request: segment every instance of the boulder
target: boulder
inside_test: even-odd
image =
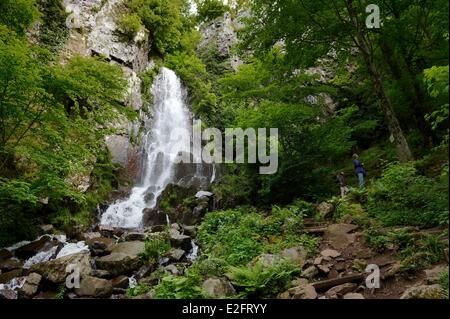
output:
[[[116,276],[124,274],[127,274],[139,268],[139,258],[140,254],[144,251],[145,247],[145,242],[135,241],[132,242],[124,242],[113,245],[106,250],[110,252],[110,255],[102,256],[96,260],[96,264],[99,269],[103,269],[108,271],[112,276]]]
[[[81,235],[81,238],[85,241],[90,240],[92,239],[101,237],[101,236],[100,232],[86,232]]]
[[[343,299],[365,299],[363,295],[359,293],[348,293],[343,296]]]
[[[59,245],[59,241],[55,239],[53,239],[49,236],[44,235],[37,240],[34,241],[20,247],[15,251],[15,254],[18,258],[23,259],[27,259],[35,255],[41,251],[48,250],[52,247]]]
[[[176,276],[180,275],[180,271],[174,264],[170,264],[166,266],[165,265],[164,270],[170,273],[171,275]]]
[[[16,299],[18,298],[17,294],[14,290],[6,289],[0,289],[0,300],[5,299]]]
[[[2,248],[4,249],[0,249],[0,261],[2,261],[10,258],[14,256],[12,254],[8,249]]]
[[[90,276],[86,276],[81,279],[80,288],[75,288],[75,292],[78,296],[83,297],[107,298],[111,296],[113,289],[112,283],[108,280],[97,278]]]
[[[448,273],[449,269],[449,266],[447,265],[437,265],[433,267],[434,268],[424,270],[428,284],[433,284],[438,282],[443,272],[447,271]]]
[[[353,291],[357,288],[357,284],[353,283],[346,283],[334,287],[328,290],[325,294],[326,297],[330,299],[336,299],[348,293]]]
[[[414,286],[408,289],[404,292],[400,298],[401,299],[442,299],[444,296],[442,287],[438,284],[434,284],[432,285],[420,285]]]
[[[281,257],[288,259],[301,268],[305,265],[307,253],[303,247],[302,246],[299,246],[287,249],[286,249],[281,252]]]
[[[326,202],[322,202],[317,206],[317,210],[322,217],[325,218],[330,217],[334,210],[334,205],[330,203]]]
[[[13,279],[21,276],[23,272],[23,270],[21,269],[16,269],[11,271],[2,273],[0,275],[0,284],[5,284],[9,282]]]
[[[232,296],[236,294],[235,290],[228,280],[224,279],[214,278],[209,278],[204,281],[202,285],[202,289],[205,293],[208,296],[217,299],[228,297]]]
[[[53,233],[54,227],[54,226],[50,224],[45,224],[47,225],[40,225],[39,227],[42,233],[45,234],[49,234]]]
[[[129,233],[125,233],[122,237],[124,240],[125,241],[145,241],[147,236],[146,235],[146,234],[139,232],[127,232]]]
[[[316,299],[317,297],[317,293],[314,287],[306,282],[302,282],[297,286],[289,289],[283,293],[279,295],[280,300],[281,299]]]
[[[180,261],[184,256],[185,255],[185,251],[181,249],[176,248],[172,248],[166,253],[166,257],[170,258],[169,259],[169,261],[176,262]]]
[[[59,258],[36,264],[31,266],[30,272],[35,272],[41,275],[45,279],[56,284],[63,283],[70,272],[66,272],[67,265],[76,265],[81,277],[89,275],[91,273],[92,269],[90,262],[90,257],[88,252],[82,252],[78,253],[69,255]]]
[[[26,298],[32,298],[38,291],[42,278],[42,276],[36,273],[30,273],[26,278],[24,283],[20,289],[19,290],[19,296]]]
[[[319,272],[317,268],[313,265],[314,266],[311,266],[302,271],[301,277],[308,279],[312,279],[316,276],[317,276]]]
[[[98,238],[94,238],[87,240],[85,242],[88,246],[93,256],[102,256],[110,252],[106,251],[110,246],[114,244],[114,243],[113,239],[105,237],[96,237]]]
[[[197,229],[196,226],[189,226],[181,224],[182,233],[189,236],[193,238],[196,237],[197,233]]]
[[[58,293],[53,291],[42,291],[38,293],[33,299],[55,299],[55,298]]]
[[[15,259],[5,259],[7,260],[0,261],[0,270],[3,272],[11,271],[12,270],[22,268],[23,264],[24,263],[20,261]]]
[[[144,227],[167,226],[167,214],[162,211],[158,209],[146,208],[148,209],[144,209],[143,214],[143,223]]]
[[[339,257],[341,254],[341,253],[335,250],[331,249],[326,249],[322,251],[321,250],[321,255],[324,257],[328,257],[335,258]]]
[[[94,277],[105,279],[111,279],[112,276],[111,275],[108,271],[100,269],[93,269],[90,275]]]
[[[189,251],[192,247],[191,241],[191,237],[184,235],[178,234],[171,232],[170,237],[170,242],[172,246],[173,247],[182,249],[185,251]]]
[[[112,283],[113,288],[117,288],[126,289],[129,287],[129,278],[126,276],[122,275],[117,277],[116,277],[111,280],[111,285]]]

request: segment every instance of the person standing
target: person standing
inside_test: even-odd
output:
[[[363,165],[359,159],[359,155],[355,154],[353,156],[353,161],[355,173],[357,174],[359,183],[359,187],[362,188],[365,186],[365,180],[366,172]]]
[[[340,188],[341,197],[343,198],[348,194],[349,190],[345,177],[344,172],[339,172],[336,177],[339,184]]]

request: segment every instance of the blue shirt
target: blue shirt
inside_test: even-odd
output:
[[[357,174],[361,173],[365,174],[365,170],[362,164],[359,160],[353,160],[353,162],[356,175]]]

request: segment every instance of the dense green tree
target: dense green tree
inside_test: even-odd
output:
[[[323,58],[331,53],[335,54],[337,61],[350,62],[356,52],[359,62],[370,76],[374,92],[379,100],[385,122],[394,141],[399,159],[403,161],[411,160],[412,155],[394,108],[392,97],[389,93],[386,84],[390,78],[383,73],[387,63],[381,59],[379,52],[383,50],[383,44],[396,43],[395,51],[404,54],[407,42],[412,49],[414,59],[428,45],[444,45],[446,35],[442,33],[442,23],[439,19],[449,20],[441,14],[447,6],[446,1],[400,1],[385,1],[380,5],[383,24],[380,29],[371,29],[366,27],[366,8],[371,2],[365,1],[357,3],[351,0],[335,0],[328,2],[323,2],[300,0],[291,0],[276,2],[264,0],[254,0],[252,8],[254,16],[248,28],[245,46],[250,44],[256,53],[265,52],[281,41],[287,53],[287,58],[293,68],[311,66],[317,63],[318,58]],[[422,19],[413,20],[422,10],[426,10],[428,22],[432,22],[430,27]],[[410,30],[417,30],[412,37],[416,37],[416,41],[411,42],[407,35]],[[415,86],[414,75],[406,74],[410,82],[409,86]],[[403,38],[401,42],[394,39],[396,35]],[[430,34],[423,40],[418,40],[425,34]],[[429,30],[440,30],[440,35]],[[404,57],[407,64],[413,62]],[[391,37],[391,41],[384,40]],[[421,105],[414,105],[416,109]]]
[[[215,19],[219,17],[225,15],[223,14],[231,9],[221,0],[196,0],[195,2],[197,6],[197,14],[199,22],[207,22]]]
[[[31,24],[32,22],[36,21],[39,16],[39,12],[37,8],[36,0],[2,0],[0,3],[0,24],[6,25],[13,31],[14,31],[20,35],[24,35],[27,29]]]

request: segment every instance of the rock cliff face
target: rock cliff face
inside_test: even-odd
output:
[[[120,37],[115,20],[118,14],[122,0],[63,0],[66,10],[70,13],[67,22],[70,32],[69,38],[61,52],[61,59],[63,64],[75,55],[88,56],[94,56],[98,55],[106,58],[111,63],[120,65],[128,81],[128,88],[123,100],[124,104],[129,106],[140,115],[140,119],[135,122],[131,122],[125,118],[113,125],[117,130],[116,134],[107,136],[105,142],[112,155],[112,162],[123,165],[129,171],[136,173],[141,151],[140,147],[130,142],[137,139],[140,126],[144,119],[145,115],[142,109],[144,102],[141,90],[142,84],[138,74],[152,67],[148,57],[150,42],[148,34],[145,30],[140,31],[132,41],[126,41]]]
[[[224,16],[215,19],[203,25],[200,29],[202,39],[199,45],[199,50],[209,45],[214,45],[217,47],[220,58],[229,59],[232,68],[236,70],[242,63],[238,56],[233,54],[231,51],[232,47],[238,42],[236,31],[243,26],[239,19],[233,19],[229,13],[225,13]]]

